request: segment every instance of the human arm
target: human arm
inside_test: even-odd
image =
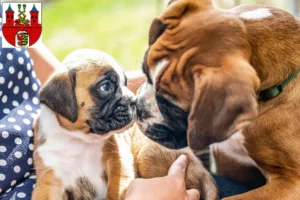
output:
[[[34,63],[34,69],[42,85],[43,85],[55,69],[57,67],[61,64],[60,63],[59,61],[51,51],[43,44],[35,48],[29,48],[27,49]]]

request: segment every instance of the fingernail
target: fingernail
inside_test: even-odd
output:
[[[181,155],[177,158],[180,159],[182,161],[188,162],[188,157],[184,154]]]
[[[187,154],[186,156],[186,160],[189,161],[189,158]]]

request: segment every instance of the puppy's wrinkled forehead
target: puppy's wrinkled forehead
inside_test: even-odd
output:
[[[81,49],[74,52],[70,54],[63,60],[62,65],[68,70],[74,70],[78,74],[76,75],[86,80],[83,82],[94,82],[99,76],[104,75],[108,73],[113,73],[117,75],[119,79],[120,84],[126,84],[127,81],[122,67],[120,65],[113,57],[106,53],[101,51],[90,49]]]

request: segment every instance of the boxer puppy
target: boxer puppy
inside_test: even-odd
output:
[[[34,126],[35,140],[34,165],[36,170],[37,182],[32,196],[32,200],[90,200],[99,199],[114,200],[123,199],[127,186],[136,177],[147,178],[166,176],[169,168],[179,155],[184,154],[188,155],[190,159],[186,177],[187,188],[194,188],[199,189],[204,200],[217,199],[217,193],[212,179],[201,163],[192,153],[189,149],[177,151],[167,149],[147,139],[133,123],[135,104],[134,94],[127,87],[127,79],[119,64],[108,54],[95,50],[86,49],[73,52],[65,59],[57,72],[52,75],[40,92],[41,112]],[[123,133],[118,135],[113,133]]]
[[[299,173],[300,165],[300,110],[299,106],[300,96],[300,75],[297,75],[300,67],[300,24],[299,20],[282,10],[262,5],[244,5],[228,10],[223,10],[215,8],[211,0],[173,0],[164,12],[152,22],[149,37],[149,47],[145,55],[143,68],[148,80],[140,89],[138,96],[137,112],[140,128],[151,139],[169,148],[178,149],[189,146],[194,150],[200,150],[215,142],[219,142],[227,139],[235,133],[240,132],[243,139],[239,139],[242,143],[249,156],[253,159],[269,182],[263,187],[244,194],[228,198],[228,200],[269,200],[280,199],[289,200],[300,199],[300,177]]]

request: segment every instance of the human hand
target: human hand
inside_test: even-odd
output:
[[[151,179],[136,179],[131,182],[127,190],[125,200],[139,200],[143,199],[144,200],[199,200],[200,196],[199,191],[195,189],[186,190],[185,178],[185,174],[188,162],[186,155],[181,155],[172,165],[169,170],[168,175],[164,177],[155,178]]]

